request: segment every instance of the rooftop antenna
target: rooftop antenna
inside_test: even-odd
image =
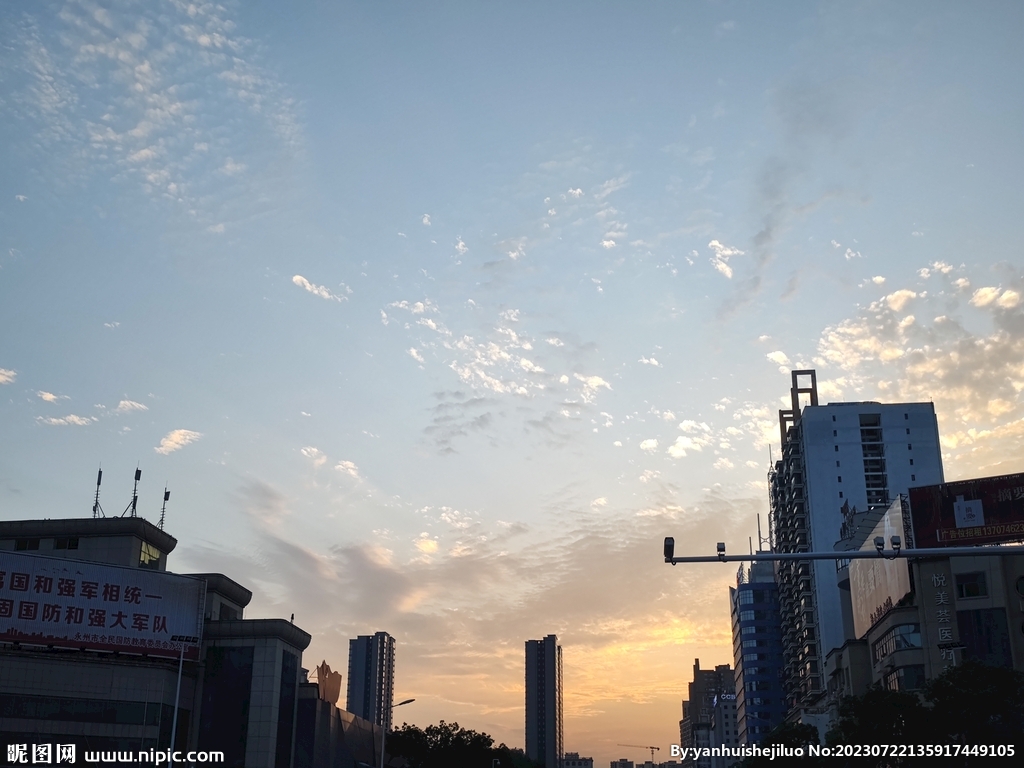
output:
[[[95,496],[92,510],[94,519],[100,517],[106,517],[100,503],[100,487],[102,479],[102,469],[99,468],[97,476]]]
[[[138,484],[142,474],[141,469],[137,467],[134,478],[133,496],[131,502],[122,514],[123,518],[129,511],[131,512],[130,517],[137,517],[137,492]]]
[[[164,496],[163,499],[163,503],[159,520],[158,526],[160,530],[164,529],[165,516],[166,508],[166,504],[170,497],[170,493],[165,484]]]

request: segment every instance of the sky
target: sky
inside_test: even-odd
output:
[[[711,554],[718,540],[741,552],[767,528],[767,473],[793,369],[816,368],[822,401],[934,401],[947,480],[1024,471],[1024,221],[1019,180],[1024,176],[1024,6],[1016,2],[672,2],[202,3],[198,2],[5,2],[0,13],[0,515],[5,519],[90,516],[97,467],[107,516],[125,510],[136,465],[142,469],[139,513],[156,522],[165,485],[171,490],[165,529],[179,540],[168,564],[174,572],[222,572],[254,591],[247,617],[290,617],[314,637],[302,661],[347,671],[347,638],[384,630],[397,638],[396,697],[417,699],[395,717],[422,726],[444,719],[523,746],[524,640],[557,633],[564,652],[565,748],[605,761],[649,754],[620,744],[674,744],[693,665],[732,663],[727,587],[736,581],[731,565],[665,566],[661,539],[675,536],[677,554]]]

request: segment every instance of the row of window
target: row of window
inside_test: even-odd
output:
[[[58,550],[77,550],[79,547],[79,539],[76,537],[59,537],[54,539],[53,549]],[[15,551],[32,551],[39,550],[41,539],[37,538],[24,538],[15,540]]]
[[[914,623],[912,624],[903,624],[892,627],[877,641],[872,645],[874,662],[877,663],[895,652],[900,650],[922,648],[920,624]]]

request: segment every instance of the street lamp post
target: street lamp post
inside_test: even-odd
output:
[[[387,726],[386,722],[381,723],[382,732],[380,762],[379,768],[384,768],[384,751]],[[403,701],[390,707],[390,711],[398,707],[414,702],[414,697]]]

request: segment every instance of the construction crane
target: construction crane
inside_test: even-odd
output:
[[[659,746],[643,745],[617,744],[619,746],[623,746],[636,748],[647,749],[651,751],[651,759],[652,765],[654,762],[654,752],[660,750]]]

